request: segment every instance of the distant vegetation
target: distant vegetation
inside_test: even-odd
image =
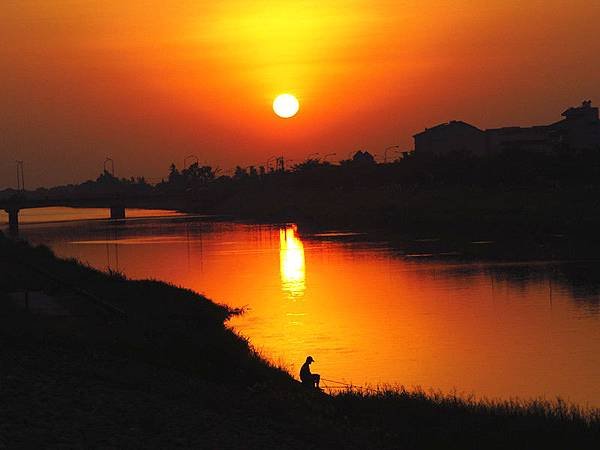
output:
[[[268,449],[303,448],[514,449],[596,449],[600,443],[600,413],[596,410],[583,410],[560,401],[479,401],[461,397],[394,388],[375,390],[348,390],[333,396],[303,388],[291,375],[263,360],[247,343],[224,326],[224,319],[237,312],[215,304],[194,292],[155,281],[132,281],[117,273],[105,274],[70,260],[56,259],[48,249],[8,240],[0,236],[0,298],[0,394],[3,402],[0,412],[0,446],[11,448],[67,447],[220,448],[255,448]],[[29,290],[42,291],[70,313],[53,316],[26,310],[24,303],[9,299],[9,294]]]
[[[95,180],[76,185],[62,186],[25,193],[38,198],[90,198],[100,195],[145,198],[145,206],[166,207],[206,213],[223,213],[259,220],[296,221],[318,226],[366,227],[424,234],[485,232],[486,236],[503,235],[541,236],[551,234],[578,234],[591,232],[600,226],[600,151],[575,151],[566,149],[549,153],[514,150],[487,157],[478,157],[465,153],[454,153],[437,156],[406,154],[402,158],[386,164],[377,163],[368,152],[357,152],[352,159],[335,164],[311,158],[284,170],[281,163],[274,167],[237,167],[231,175],[222,175],[218,169],[194,164],[180,170],[173,164],[164,180],[154,185],[148,184],[144,178],[119,179],[106,172]],[[14,195],[15,191],[5,190],[0,197]]]

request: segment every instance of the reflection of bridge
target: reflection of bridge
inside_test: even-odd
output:
[[[24,209],[40,208],[45,207],[73,207],[106,208],[110,210],[110,219],[125,219],[126,215],[126,208],[158,208],[165,207],[166,202],[164,197],[152,196],[138,196],[134,197],[112,196],[81,198],[28,198],[24,196],[15,196],[8,199],[0,200],[0,210],[7,211],[9,218],[9,228],[11,233],[17,233],[19,225],[19,212]],[[171,201],[171,206],[165,209],[173,209],[174,206]]]

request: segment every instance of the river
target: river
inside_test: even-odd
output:
[[[32,242],[48,244],[60,257],[75,257],[98,268],[118,270],[133,278],[155,278],[193,289],[222,304],[246,308],[245,314],[230,320],[230,326],[243,335],[267,358],[296,374],[307,355],[314,356],[313,370],[327,379],[364,386],[401,385],[490,398],[561,398],[585,406],[600,407],[600,261],[461,261],[454,255],[427,252],[407,254],[383,242],[369,240],[367,236],[333,231],[314,234],[301,233],[294,224],[266,226],[223,221],[208,217],[180,215],[169,212],[128,211],[127,221],[106,221],[107,210],[76,210],[64,208],[48,208],[29,213],[21,225],[21,234]]]

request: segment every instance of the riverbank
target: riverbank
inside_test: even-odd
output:
[[[596,188],[574,187],[483,188],[451,186],[424,188],[405,188],[395,185],[324,190],[316,186],[271,186],[268,181],[230,193],[211,212],[264,222],[298,222],[301,231],[314,232],[333,229],[363,232],[369,234],[369,239],[384,240],[399,248],[411,241],[436,243],[440,253],[458,253],[469,258],[504,259],[566,259],[595,258],[599,249],[595,235],[600,223],[600,193]],[[470,246],[472,242],[496,243],[498,245]],[[419,251],[420,244],[406,250],[411,254]],[[195,211],[194,205],[190,203],[188,210]]]
[[[263,361],[246,342],[224,327],[224,320],[238,312],[216,304],[191,291],[153,281],[129,281],[117,273],[105,274],[73,262],[57,259],[45,248],[32,248],[0,237],[0,338],[3,350],[0,365],[0,395],[2,400],[0,443],[9,447],[28,446],[147,447],[274,448],[592,448],[600,442],[600,419],[597,412],[582,413],[566,405],[537,403],[485,403],[399,390],[360,394],[353,392],[332,397],[302,390],[289,374]],[[30,290],[29,300],[15,292]]]

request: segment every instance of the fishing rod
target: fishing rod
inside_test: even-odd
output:
[[[363,390],[373,392],[379,392],[379,390],[368,388],[366,387],[349,384],[342,382],[334,380],[329,379],[321,378],[321,380],[326,382],[333,383],[340,385],[341,386],[324,386],[328,389],[352,389]]]
[[[356,387],[356,386],[342,382],[328,379],[323,378],[319,378],[324,381],[338,384],[349,387]]]

